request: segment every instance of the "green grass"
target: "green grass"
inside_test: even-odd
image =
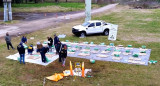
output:
[[[12,4],[13,13],[14,12],[64,12],[73,11],[84,10],[85,8],[85,3],[70,3],[72,2],[68,3],[49,3],[45,2],[47,3],[38,3],[34,4],[36,3],[21,4]],[[92,4],[92,8],[98,8],[104,6],[102,5]],[[3,8],[1,6],[0,8],[0,12],[3,12]]]
[[[32,3],[28,4],[12,4],[12,6],[17,8],[24,7],[30,7],[28,8],[36,7],[40,7],[53,6],[57,6],[65,7],[69,8],[67,7],[78,8],[84,8],[85,6],[85,4],[83,3],[40,3],[34,4],[36,3]]]
[[[19,21],[15,20],[11,21],[7,21],[7,22],[0,21],[1,26],[2,25],[6,25],[19,23]]]
[[[152,49],[151,53],[150,60],[157,60],[158,64],[145,66],[129,64],[118,63],[114,62],[98,61],[94,64],[90,64],[89,60],[77,58],[73,58],[67,57],[66,68],[61,67],[61,64],[57,61],[53,62],[46,67],[34,64],[28,63],[24,65],[19,64],[19,62],[6,59],[7,55],[13,54],[17,52],[16,50],[9,50],[11,51],[6,50],[5,40],[0,40],[0,52],[1,50],[0,56],[1,60],[0,61],[0,85],[5,86],[17,86],[21,85],[28,86],[42,86],[43,78],[51,75],[55,73],[63,73],[61,72],[69,68],[69,61],[76,62],[85,62],[85,68],[92,68],[94,77],[90,78],[85,78],[77,77],[75,81],[73,81],[74,77],[68,77],[56,82],[51,81],[47,80],[45,86],[101,86],[159,86],[160,84],[159,79],[160,81],[160,65],[159,61],[160,61],[159,55],[160,47],[160,41],[156,38],[159,38],[160,31],[158,31],[158,24],[150,24],[152,26],[140,24],[143,23],[148,23],[159,21],[157,18],[160,14],[160,9],[152,10],[138,10],[128,9],[124,7],[117,8],[118,12],[117,10],[110,14],[102,14],[97,17],[92,18],[94,19],[98,19],[113,23],[119,25],[117,40],[115,41],[108,41],[106,36],[100,35],[89,36],[85,38],[81,39],[75,36],[71,33],[71,29],[73,25],[81,24],[84,20],[79,20],[69,23],[64,22],[62,27],[58,28],[52,27],[47,29],[34,32],[26,35],[28,39],[28,45],[32,43],[35,45],[37,41],[42,40],[40,41],[46,40],[46,36],[53,36],[54,33],[61,34],[65,34],[68,36],[64,39],[59,39],[64,42],[65,40],[83,42],[87,41],[89,42],[93,42],[97,44],[104,42],[108,45],[110,43],[115,43],[115,45],[121,44],[125,46],[130,44],[134,46],[132,47],[138,48],[145,44],[147,48]],[[20,37],[13,37],[12,41],[14,46],[16,47],[20,41]],[[149,40],[137,40],[141,37]],[[35,37],[34,40],[29,39],[31,37]],[[150,29],[155,29],[155,31],[150,31]],[[149,18],[146,22],[146,18]]]

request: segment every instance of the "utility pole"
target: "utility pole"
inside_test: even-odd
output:
[[[11,21],[12,19],[12,11],[11,4],[11,0],[3,0],[4,4],[4,22],[8,21],[9,19]],[[9,18],[8,17],[9,15]]]
[[[85,22],[92,20],[91,19],[91,0],[85,0],[85,10],[86,8],[85,15],[86,15]]]

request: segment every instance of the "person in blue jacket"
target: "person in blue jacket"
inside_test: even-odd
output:
[[[54,45],[56,50],[56,54],[58,54],[58,51],[57,46],[60,41],[58,37],[57,37],[55,33],[54,38]]]
[[[25,64],[25,49],[22,42],[20,42],[20,43],[17,47],[18,53],[19,51],[20,58],[19,62],[20,60],[20,65],[22,60],[23,60],[23,64]]]
[[[33,45],[32,43],[28,48],[28,54],[31,55],[32,55],[33,50],[34,52]]]
[[[48,45],[42,45],[44,46],[40,49],[41,59],[42,57],[42,62],[46,63],[47,61],[46,60],[46,56],[45,55],[49,50]]]
[[[20,42],[27,43],[27,39],[26,36],[23,36],[21,40],[22,41]]]

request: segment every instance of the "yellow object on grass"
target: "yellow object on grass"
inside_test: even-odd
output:
[[[46,78],[53,81],[58,81],[63,78],[64,74],[62,73],[58,73],[60,74],[55,73],[54,75],[47,77]]]

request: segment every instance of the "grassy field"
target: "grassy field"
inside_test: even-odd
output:
[[[85,3],[39,3],[35,4],[31,3],[29,4],[12,4],[12,8],[13,12],[66,12],[73,11],[84,10],[85,6]],[[102,6],[100,5],[98,5],[94,4],[93,3],[92,8],[97,8]],[[3,8],[0,8],[0,12],[3,12]]]
[[[160,35],[159,27],[160,9],[152,9],[148,10],[138,9],[139,10],[132,9],[128,9],[128,7],[118,6],[116,9],[112,10],[113,12],[100,14],[92,19],[98,19],[113,23],[119,25],[117,41],[108,41],[106,36],[100,35],[89,36],[85,38],[81,39],[75,36],[71,33],[71,29],[73,25],[81,24],[84,20],[77,20],[73,22],[69,23],[65,22],[61,27],[53,27],[42,30],[25,35],[28,37],[28,44],[32,43],[35,45],[37,41],[41,41],[46,40],[47,35],[53,37],[54,33],[61,34],[65,34],[68,36],[64,39],[61,39],[62,42],[66,40],[82,42],[86,41],[90,42],[92,41],[97,44],[104,42],[108,44],[112,42],[116,45],[122,44],[122,45],[126,46],[130,44],[137,48],[142,45],[146,45],[148,49],[152,49],[150,60],[157,60],[158,62],[157,64],[153,65],[144,66],[129,64],[118,63],[112,62],[98,61],[94,64],[90,64],[89,60],[69,57],[67,58],[66,67],[62,68],[60,62],[59,64],[57,60],[45,67],[43,66],[28,63],[24,65],[19,64],[19,62],[6,59],[7,55],[13,54],[17,52],[16,50],[12,50],[8,51],[4,40],[0,40],[0,52],[1,50],[0,56],[1,60],[0,61],[0,86],[7,86],[42,86],[43,80],[44,77],[49,76],[55,73],[62,73],[62,71],[69,68],[69,61],[75,62],[79,61],[80,62],[85,62],[85,68],[92,68],[94,77],[90,78],[83,78],[77,77],[75,81],[73,81],[74,77],[65,77],[64,79],[57,82],[54,82],[47,80],[45,86],[159,86],[160,84],[159,79],[160,81],[160,68],[159,70],[160,65],[159,60],[160,62],[159,50],[160,52],[160,41],[159,39]],[[14,47],[16,47],[20,40],[20,37],[13,37],[12,39]],[[35,37],[34,40],[29,39],[31,37]]]

